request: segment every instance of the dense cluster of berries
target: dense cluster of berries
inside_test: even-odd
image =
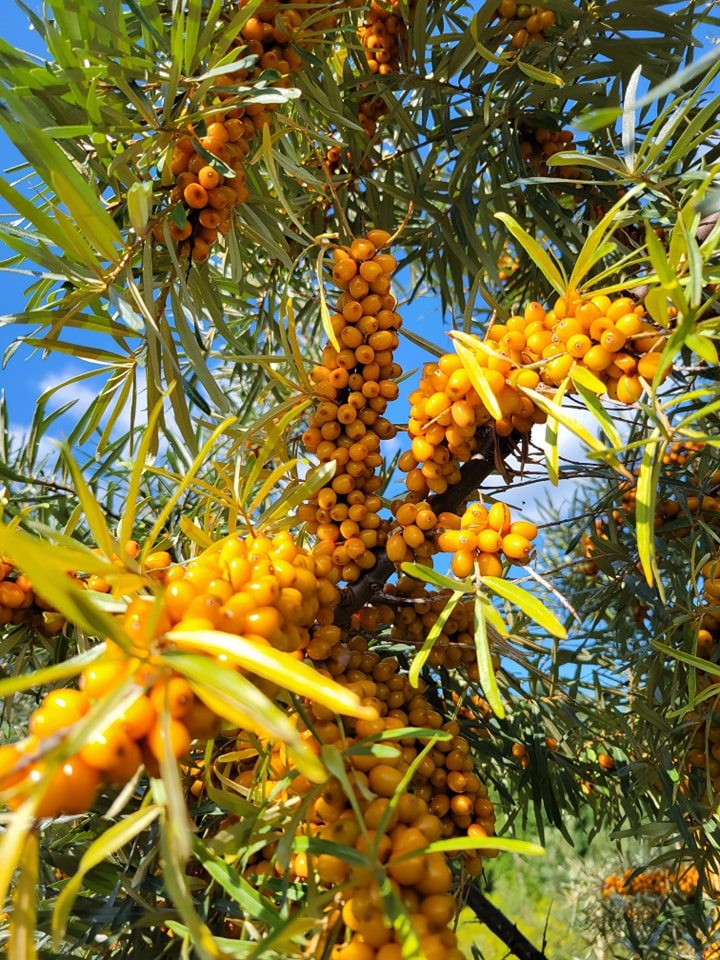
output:
[[[471,575],[476,571],[482,576],[502,576],[503,570],[500,554],[512,563],[524,564],[529,561],[532,551],[532,542],[537,535],[537,527],[529,521],[512,520],[510,510],[506,504],[498,501],[488,509],[481,503],[470,503],[453,529],[447,529],[437,538],[440,550],[453,553],[452,569],[456,576],[463,578]]]
[[[516,359],[491,351],[479,351],[475,356],[483,371],[488,388],[493,393],[502,416],[495,419],[472,384],[469,374],[458,354],[445,354],[436,362],[425,364],[419,387],[410,394],[411,411],[407,426],[412,448],[402,455],[398,463],[399,469],[407,474],[405,482],[410,493],[424,497],[430,492],[441,493],[459,480],[459,464],[469,460],[481,443],[481,427],[492,426],[500,436],[508,436],[512,431],[529,432],[533,424],[544,422],[546,416],[517,388],[523,386],[534,388],[540,384],[540,375],[534,369],[516,369]]]
[[[555,16],[554,12],[536,4],[518,3],[514,0],[502,0],[497,9],[497,13],[504,23],[507,33],[512,35],[511,44],[517,49],[522,49],[532,42],[543,38],[544,32],[550,29],[555,23]]]
[[[372,0],[364,21],[358,25],[358,35],[364,50],[368,71],[373,74],[386,75],[398,72],[407,53],[407,26],[400,11],[399,0],[391,0],[386,7]],[[367,95],[361,100],[359,108],[359,122],[369,136],[373,136],[377,127],[377,121],[388,112],[388,106],[383,96]],[[410,0],[408,6],[411,19],[416,0]]]
[[[384,595],[392,610],[390,638],[410,646],[420,648],[445,607],[451,593],[446,590],[436,592],[430,591],[424,583],[407,576],[400,576],[395,584],[385,584]],[[445,621],[436,639],[429,657],[431,666],[464,667],[470,682],[477,682],[479,678],[475,652],[473,615],[474,600],[468,599],[459,602]]]
[[[334,251],[333,281],[342,291],[330,320],[340,350],[328,343],[323,349],[322,362],[310,371],[314,393],[320,401],[302,438],[304,446],[322,462],[334,462],[336,468],[332,482],[298,510],[298,516],[318,539],[313,554],[330,580],[351,582],[375,564],[374,548],[385,544],[387,525],[377,514],[383,503],[377,492],[383,484],[376,472],[383,462],[379,443],[395,436],[396,428],[384,415],[388,402],[396,398],[401,367],[392,359],[398,344],[397,331],[402,323],[391,288],[390,277],[397,263],[390,254],[381,251],[391,237],[385,230],[370,230],[366,237],[353,240],[349,247],[337,247]]]
[[[334,646],[325,667],[332,678],[355,691],[365,704],[377,708],[378,720],[345,722],[342,738],[335,715],[311,703],[308,709],[316,735],[323,741],[345,745],[347,774],[354,787],[363,822],[359,822],[339,781],[333,778],[322,788],[309,807],[309,832],[323,839],[351,845],[363,852],[372,851],[384,868],[408,912],[426,957],[461,957],[451,927],[457,908],[452,889],[452,874],[445,854],[422,852],[434,840],[456,836],[485,837],[494,835],[495,812],[486,787],[475,772],[468,745],[455,721],[445,721],[424,695],[424,683],[414,688],[400,671],[397,659],[370,651],[361,635]],[[394,958],[401,956],[399,938],[387,916],[375,877],[341,858],[323,854],[312,865],[304,854],[297,854],[292,869],[301,879],[314,867],[321,883],[332,888],[344,883],[341,904],[336,904],[345,932],[332,955],[336,960],[364,957]],[[377,739],[410,725],[441,732],[446,738],[435,742],[418,763],[419,754],[431,743],[429,738],[402,738],[394,748],[395,756],[372,756],[365,748]],[[477,851],[466,851],[462,857],[463,869],[472,876],[481,872],[483,856]],[[414,771],[401,793],[397,792],[412,767]]]
[[[468,745],[456,721],[445,721],[424,695],[425,684],[414,687],[400,671],[397,658],[369,650],[365,639],[359,635],[331,644],[325,663],[315,663],[321,672],[357,694],[364,705],[376,708],[376,720],[339,720],[333,712],[314,702],[307,704],[308,725],[295,718],[303,737],[318,751],[324,743],[334,745],[344,752],[346,775],[355,795],[353,804],[336,776],[317,788],[302,776],[295,776],[284,790],[283,779],[291,772],[281,751],[271,748],[269,760],[256,740],[241,735],[234,747],[235,780],[250,798],[260,794],[274,798],[303,796],[309,799],[303,833],[327,842],[350,846],[371,857],[386,874],[409,915],[426,957],[462,958],[451,925],[457,910],[450,867],[445,854],[424,851],[435,840],[458,836],[482,838],[494,835],[495,812],[486,787],[475,772]],[[305,883],[311,875],[322,885],[337,892],[324,925],[338,933],[331,955],[336,960],[399,960],[402,951],[379,891],[377,872],[354,864],[350,858],[328,852],[297,852],[290,858],[290,878]],[[277,843],[270,843],[251,858],[247,879],[261,887],[266,877],[285,873],[276,858]],[[464,851],[461,862],[466,873],[475,876],[482,870],[483,856],[495,856],[493,851]],[[412,725],[444,737],[432,743],[432,737],[392,739],[392,733]],[[373,755],[368,749],[381,737],[384,743],[383,755]]]
[[[589,174],[579,167],[549,167],[546,161],[556,153],[563,151],[576,149],[573,143],[574,135],[572,131],[567,129],[559,130],[551,130],[544,127],[537,127],[522,123],[519,130],[519,145],[522,158],[536,175],[577,179],[589,179]]]
[[[554,387],[562,383],[576,364],[583,366],[601,381],[609,398],[627,404],[635,403],[643,393],[641,378],[651,383],[657,370],[666,334],[644,319],[645,309],[627,296],[612,300],[603,294],[587,300],[569,301],[559,297],[549,312],[539,303],[529,303],[522,316],[511,317],[506,324],[496,324],[490,328],[487,340],[498,352],[518,365],[534,365],[543,384]]]
[[[627,868],[622,875],[611,874],[605,878],[602,888],[602,896],[609,897],[615,895],[627,897],[639,895],[665,896],[674,891],[686,899],[693,899],[700,881],[698,871],[694,866],[686,867],[681,866],[673,870],[656,868],[656,869],[639,872]]]
[[[0,557],[0,627],[28,623],[32,623],[39,631],[47,636],[57,633],[65,623],[64,618],[49,609],[41,597],[37,595],[30,580],[15,567],[8,557]]]
[[[218,97],[206,110],[207,124],[204,136],[192,126],[182,132],[169,157],[169,169],[175,181],[170,194],[170,204],[161,221],[155,224],[152,235],[162,245],[168,237],[179,245],[179,253],[198,263],[206,261],[219,236],[231,230],[233,209],[246,202],[249,196],[244,160],[257,133],[270,123],[277,104],[250,100],[239,102],[239,94],[232,89],[240,85],[252,85],[266,71],[276,71],[282,77],[271,82],[273,86],[288,86],[290,74],[303,70],[304,62],[299,50],[311,50],[314,44],[336,25],[340,8],[339,3],[328,3],[321,9],[268,0],[255,9],[232,44],[245,54],[256,58],[253,66],[217,77],[214,86]],[[249,0],[242,0],[240,7],[246,6]]]
[[[153,227],[153,236],[158,243],[166,243],[166,228],[170,239],[178,243],[181,256],[191,255],[194,262],[201,263],[208,259],[211,248],[221,234],[228,233],[232,226],[232,213],[234,208],[248,199],[249,192],[245,184],[244,158],[249,151],[249,141],[268,119],[264,110],[253,111],[253,104],[225,112],[214,111],[205,136],[200,137],[191,129],[178,140],[170,158],[170,171],[176,179],[170,194],[169,217]]]
[[[187,681],[166,668],[155,654],[169,630],[188,633],[215,630],[240,635],[252,642],[299,656],[311,641],[310,627],[331,623],[339,592],[332,582],[316,572],[315,559],[295,544],[291,534],[282,531],[273,537],[230,538],[185,565],[172,565],[170,556],[162,550],[147,557],[145,573],[166,587],[159,597],[135,596],[123,616],[123,630],[130,644],[129,653],[109,640],[101,657],[81,673],[79,689],[52,690],[30,720],[30,739],[21,745],[0,748],[0,789],[16,788],[10,799],[16,806],[32,788],[45,783],[37,816],[82,812],[90,806],[101,783],[115,784],[128,781],[143,763],[154,774],[164,754],[178,760],[187,753],[193,740],[216,735],[219,720],[193,692]],[[126,683],[135,695],[125,712],[107,728],[88,740],[77,755],[66,759],[55,770],[53,757],[45,758],[94,705]],[[253,675],[253,681],[273,697],[278,688]],[[108,584],[93,581],[88,586],[105,592]]]
[[[257,62],[247,77],[242,77],[241,82],[255,79],[262,70],[275,70],[284,76],[290,73],[302,71],[305,62],[298,50],[311,51],[318,41],[337,26],[339,14],[345,7],[353,8],[361,5],[361,0],[350,0],[346,3],[333,0],[312,4],[299,4],[285,0],[265,0],[252,11],[252,16],[246,21],[234,43],[247,53],[257,57]],[[251,0],[239,0],[240,9],[250,6]],[[233,83],[239,82],[236,78]]]

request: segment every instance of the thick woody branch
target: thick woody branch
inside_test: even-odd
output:
[[[434,495],[427,499],[436,515],[442,512],[456,512],[460,506],[504,460],[511,453],[517,442],[516,434],[498,440],[493,430],[489,430],[479,449],[461,468],[461,478],[458,483],[449,487],[444,493]],[[353,583],[342,589],[339,603],[335,609],[335,624],[342,627],[349,626],[352,615],[368,603],[375,594],[379,593],[395,570],[393,562],[389,560],[384,548],[376,552],[376,565],[371,569],[366,571]]]
[[[472,909],[479,921],[488,927],[505,945],[512,955],[522,960],[549,960],[544,952],[537,949],[518,929],[476,886],[472,885],[469,890],[466,900],[467,905]]]

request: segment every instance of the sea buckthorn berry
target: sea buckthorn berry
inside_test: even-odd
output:
[[[587,368],[595,372],[600,372],[606,369],[612,361],[612,354],[606,348],[599,344],[595,344],[583,357],[583,362]]]
[[[89,739],[81,748],[79,752],[80,758],[90,766],[101,771],[108,770],[121,764],[128,753],[132,753],[136,755],[132,748],[134,745],[130,737],[121,723],[115,723],[102,732]]]
[[[43,794],[36,812],[38,818],[54,817],[60,814],[75,815],[83,813],[90,808],[95,799],[100,783],[100,774],[98,770],[83,761],[79,756],[66,761],[49,776],[43,764],[33,765],[28,775],[28,783],[33,784],[43,783]]]
[[[504,554],[508,559],[512,559],[524,564],[529,558],[532,551],[532,545],[527,538],[519,534],[510,532],[502,538],[502,549]]]
[[[519,535],[524,537],[530,541],[534,540],[537,536],[538,530],[537,526],[533,523],[529,521],[520,520],[518,521],[513,521],[510,526],[510,533]]]
[[[29,726],[31,733],[40,739],[51,735],[73,724],[88,712],[90,708],[90,701],[87,695],[82,691],[70,689],[57,689],[48,693],[39,708],[31,716]]]
[[[464,579],[473,573],[475,566],[475,552],[468,550],[458,550],[453,556],[451,563],[452,572],[460,579]]]
[[[488,524],[491,530],[497,531],[504,534],[510,531],[511,521],[510,511],[507,505],[501,502],[497,502],[493,504],[488,512]]]
[[[617,385],[617,396],[619,401],[623,403],[630,404],[638,401],[641,397],[643,389],[638,376],[628,376],[624,375],[619,378]]]

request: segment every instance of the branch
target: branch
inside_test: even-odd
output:
[[[489,430],[478,451],[461,468],[461,479],[457,484],[450,486],[443,494],[435,494],[427,499],[434,513],[456,512],[459,507],[505,459],[515,447],[518,439],[515,433],[506,438],[497,438],[493,430]],[[376,565],[365,572],[353,583],[342,589],[339,603],[336,607],[334,621],[337,626],[348,627],[353,614],[364,606],[383,587],[395,570],[395,565],[388,558],[384,548],[376,552]]]
[[[512,954],[521,960],[549,960],[543,950],[538,950],[498,908],[473,884],[468,891],[466,903],[473,911],[480,922],[487,926],[505,945]]]

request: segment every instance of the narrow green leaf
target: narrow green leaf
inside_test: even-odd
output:
[[[525,856],[541,856],[545,854],[545,848],[532,842],[503,837],[491,837],[479,838],[458,836],[454,838],[435,841],[426,848],[426,852],[438,852],[447,853],[455,851],[474,850],[495,850],[509,852]]]
[[[215,657],[223,655],[227,661],[259,675],[279,685],[282,689],[313,700],[338,713],[361,718],[371,718],[374,714],[374,709],[363,706],[355,693],[319,674],[315,668],[292,657],[288,653],[265,646],[243,637],[214,630],[204,630],[189,632],[171,631],[166,637],[181,650],[205,653]]]
[[[565,295],[568,284],[561,267],[535,239],[511,216],[504,212],[495,213],[495,218],[501,221],[515,239],[523,248],[550,284],[561,296]]]
[[[578,365],[569,373],[578,393],[588,409],[600,426],[614,448],[619,449],[623,446],[621,438],[613,419],[598,398],[596,391],[587,388],[586,383],[582,382],[585,378],[584,374],[589,373],[593,379],[597,379],[584,367]],[[604,385],[599,382],[604,393]],[[579,375],[582,370],[584,375]]]
[[[127,193],[128,212],[133,230],[138,237],[144,237],[147,231],[147,225],[152,212],[153,185],[150,181],[136,182],[131,185]]]
[[[71,909],[82,887],[85,876],[88,872],[115,854],[124,846],[145,830],[157,819],[161,812],[161,807],[157,805],[148,805],[122,818],[106,829],[85,851],[75,872],[63,888],[55,903],[52,922],[52,932],[55,949],[59,949],[60,943],[64,936]]]
[[[658,479],[667,442],[656,427],[645,445],[637,479],[636,496],[636,531],[638,554],[644,575],[649,586],[655,585],[661,597],[664,601],[664,589],[657,565],[655,543],[655,529],[654,524]]]
[[[485,698],[496,716],[502,720],[505,716],[505,708],[501,701],[491,657],[490,645],[485,618],[485,608],[479,597],[476,595],[474,607],[474,636],[480,683]]]
[[[45,540],[37,539],[20,530],[0,524],[0,553],[9,555],[17,566],[32,580],[42,583],[42,596],[72,623],[87,631],[92,636],[109,637],[122,644],[128,642],[118,621],[103,612],[90,591],[78,589],[66,570],[89,569],[89,564],[84,565],[66,560],[74,554],[61,547],[54,547]],[[106,562],[95,566],[100,575],[117,572],[117,568]]]
[[[334,330],[331,321],[324,288],[323,264],[326,247],[321,246],[316,260],[316,274],[318,285],[318,290],[320,301],[320,309],[322,325],[328,340],[335,350],[340,351],[341,347]]]
[[[533,65],[521,59],[515,62],[521,72],[537,83],[543,83],[561,87],[565,85],[565,81],[557,75]]]
[[[402,572],[417,579],[454,592],[463,586],[462,582],[445,576],[430,568],[423,565],[412,562],[408,562],[401,565]]]
[[[483,585],[488,586],[491,590],[517,607],[541,627],[557,638],[564,640],[567,636],[567,631],[563,625],[552,612],[548,610],[538,598],[532,595],[519,586],[502,578],[485,576],[481,578]]]
[[[321,782],[326,776],[326,772],[293,725],[285,712],[277,706],[251,682],[238,672],[220,664],[210,657],[204,655],[177,651],[166,651],[163,658],[186,678],[197,695],[212,711],[229,723],[263,736],[267,736],[285,743],[297,769],[314,782]]]
[[[462,362],[463,367],[467,373],[472,385],[481,398],[487,410],[495,420],[501,419],[502,415],[497,399],[489,384],[484,370],[477,360],[477,348],[473,349],[468,342],[472,336],[464,334],[459,331],[451,331],[450,335],[453,340],[455,349]]]
[[[85,180],[78,174],[71,179],[58,170],[52,170],[51,175],[52,184],[58,196],[73,218],[77,228],[94,246],[104,257],[114,264],[119,256],[118,247],[122,248],[122,238],[116,225],[109,214],[103,207]]]
[[[20,867],[15,886],[7,946],[7,960],[37,960],[36,940],[37,914],[37,902],[39,879],[39,844],[37,831],[33,830],[28,834],[20,862]]]
[[[411,663],[408,676],[411,686],[417,687],[420,673],[425,664],[435,642],[464,592],[455,590],[449,598],[428,633],[422,647],[414,656]]]

